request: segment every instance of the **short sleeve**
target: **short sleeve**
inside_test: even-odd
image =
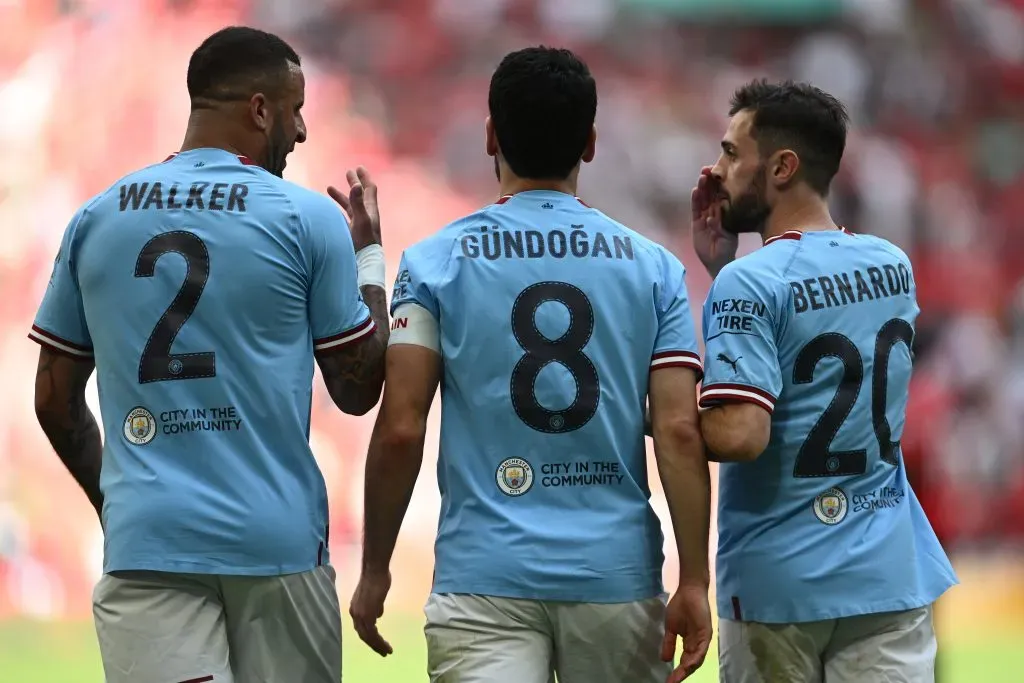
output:
[[[305,224],[305,233],[309,242],[310,264],[308,303],[310,326],[315,352],[334,351],[359,341],[375,332],[376,326],[359,290],[354,248],[347,223],[341,211],[326,198],[317,195],[300,205],[302,220]]]
[[[699,354],[695,327],[690,307],[685,280],[685,269],[675,256],[665,253],[662,262],[662,280],[656,295],[656,301],[658,320],[658,330],[651,362],[651,371],[668,367],[688,367],[695,370],[700,376],[703,369]]]
[[[425,250],[410,248],[403,253],[392,293],[391,309],[392,313],[402,304],[416,304],[431,314],[436,321],[440,319],[438,304],[433,294],[431,285],[437,270],[446,264],[431,263]]]
[[[85,317],[82,296],[78,282],[75,259],[76,234],[83,219],[83,213],[79,212],[72,220],[66,230],[53,266],[52,274],[29,335],[32,340],[53,351],[78,358],[89,358],[93,356],[92,343]]]
[[[757,404],[772,413],[782,388],[782,379],[776,343],[776,331],[781,310],[773,290],[760,284],[754,274],[731,265],[722,271],[712,285],[703,309],[703,327],[705,343],[705,372],[699,404],[706,407],[725,402],[747,402]]]

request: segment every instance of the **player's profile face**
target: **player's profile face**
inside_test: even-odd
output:
[[[295,144],[304,142],[306,138],[306,129],[301,110],[304,103],[304,77],[300,67],[295,64],[289,64],[289,70],[281,98],[273,104],[274,113],[272,122],[267,132],[266,169],[275,175],[282,176],[286,163],[287,155],[293,151]]]
[[[741,111],[732,117],[727,131],[722,141],[722,153],[711,173],[720,180],[720,193],[723,199],[722,212],[722,228],[735,234],[761,231],[770,213],[770,207],[766,198],[767,176],[767,167],[760,154],[756,140],[751,136],[751,126],[753,122],[753,112]]]

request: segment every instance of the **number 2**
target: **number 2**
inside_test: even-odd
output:
[[[511,327],[516,340],[525,353],[514,367],[510,382],[510,396],[517,416],[528,426],[538,431],[548,433],[564,433],[577,430],[589,422],[596,413],[600,398],[600,384],[597,370],[590,358],[582,352],[594,330],[594,312],[590,301],[582,290],[565,282],[546,281],[529,286],[520,293],[513,304]],[[570,372],[576,384],[576,396],[571,405],[561,410],[551,410],[541,405],[536,398],[536,382],[541,370],[552,362],[559,363]],[[536,314],[539,307],[548,301],[558,301],[568,309],[570,322],[567,330],[558,339],[550,340],[541,333],[536,325]]]
[[[826,333],[814,338],[800,351],[794,364],[793,380],[796,385],[813,382],[814,372],[819,362],[828,357],[838,358],[843,363],[843,374],[833,400],[809,432],[797,455],[793,475],[799,477],[845,476],[863,474],[867,466],[867,450],[831,451],[830,446],[854,405],[864,383],[864,365],[858,348],[849,338],[837,333]],[[897,318],[885,323],[876,336],[871,386],[873,431],[878,442],[882,461],[894,466],[898,464],[899,443],[891,440],[891,427],[886,416],[888,379],[888,364],[892,349],[899,341],[910,347],[913,339],[913,328],[907,321]]]
[[[156,324],[147,341],[139,362],[139,383],[163,381],[216,377],[215,352],[172,354],[171,348],[178,333],[195,310],[209,277],[210,271],[210,259],[207,247],[201,238],[188,231],[173,231],[160,234],[148,241],[139,254],[134,271],[135,277],[154,277],[157,261],[164,255],[172,252],[180,254],[186,261],[186,276],[177,294]]]

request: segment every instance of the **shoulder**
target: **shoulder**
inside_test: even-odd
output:
[[[485,208],[451,222],[432,234],[406,247],[403,253],[403,261],[408,265],[426,265],[447,262],[454,250],[460,246],[464,238],[479,240],[481,229],[485,230],[495,222]]]
[[[780,301],[788,290],[784,276],[785,268],[795,251],[795,246],[774,243],[741,257],[725,266],[714,280],[708,298],[744,294],[755,296],[763,300]]]
[[[893,243],[883,238],[872,235],[859,233],[848,236],[863,244],[865,248],[873,249],[892,257],[909,267],[912,265],[909,257],[904,250]]]

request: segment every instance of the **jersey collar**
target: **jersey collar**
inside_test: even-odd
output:
[[[790,230],[778,235],[771,237],[764,241],[764,246],[780,240],[800,240],[804,233],[804,231],[796,230]],[[843,226],[839,226],[839,230],[845,234],[849,235],[853,235],[853,233]]]
[[[521,193],[517,193],[513,194],[508,194],[502,196],[494,203],[498,205],[504,204],[518,194],[523,194]],[[588,204],[578,197],[574,197],[574,199],[587,208],[591,208]],[[527,190],[523,192],[544,192],[544,190]],[[560,194],[566,194],[556,191],[551,191]]]
[[[242,155],[235,155],[241,164],[249,166],[257,166],[258,164],[246,156]],[[176,152],[171,154],[166,158],[164,159],[163,163],[167,162],[179,155],[180,154]],[[188,150],[191,151],[196,151],[194,150]]]

